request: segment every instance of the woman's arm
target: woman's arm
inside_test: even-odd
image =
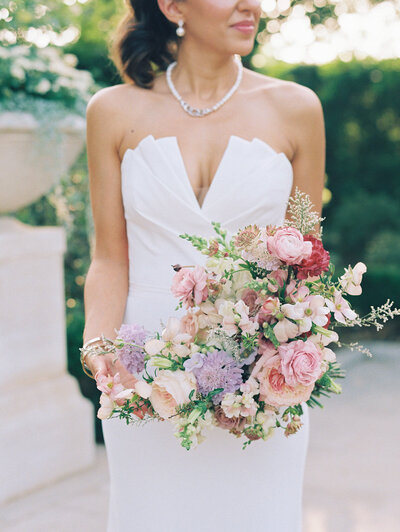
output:
[[[325,151],[326,147],[324,117],[321,103],[315,92],[305,86],[297,85],[292,94],[292,103],[289,108],[290,115],[290,122],[293,126],[292,131],[292,140],[294,147],[294,155],[292,162],[294,176],[291,196],[297,187],[310,196],[315,211],[321,216],[322,210],[322,198],[325,176]],[[319,228],[321,224],[317,224],[315,228]]]
[[[123,319],[128,291],[129,269],[128,244],[121,190],[120,161],[117,148],[119,143],[118,118],[115,103],[115,94],[109,88],[98,91],[89,101],[86,112],[87,126],[87,150],[90,192],[95,234],[94,249],[84,288],[85,326],[83,336],[83,343],[102,334],[113,340],[116,336],[115,329],[119,329]],[[112,355],[87,357],[86,361],[93,374],[97,372],[106,373],[124,372],[120,364],[111,365]]]

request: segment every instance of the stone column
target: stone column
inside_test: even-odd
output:
[[[0,216],[0,351],[1,359],[0,382],[0,466],[2,481],[0,485],[0,503],[90,466],[95,460],[93,405],[81,395],[77,382],[67,371],[66,358],[66,335],[63,257],[66,247],[66,236],[63,227],[33,227],[22,223],[9,216]],[[51,158],[54,151],[50,145],[40,155],[39,163],[35,164],[35,153],[28,152],[38,125],[32,120],[17,120],[9,115],[3,123],[0,116],[0,159],[2,163],[0,182],[0,212],[11,211],[21,206],[21,191],[31,190],[34,197],[45,185],[32,186],[32,180],[39,180],[40,168],[55,168],[54,160],[46,162],[43,157]],[[69,123],[64,149],[68,154],[60,168],[60,175],[76,158],[84,142],[84,125],[78,121],[74,127]],[[18,146],[20,163],[15,160],[16,151],[7,147],[7,135],[13,147]],[[22,179],[32,179],[25,188]],[[25,194],[23,204],[29,203],[29,198]],[[24,145],[27,153],[19,151]],[[72,135],[73,141],[69,143],[68,136]],[[49,182],[47,173],[44,177]]]

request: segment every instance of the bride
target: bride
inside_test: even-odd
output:
[[[150,331],[160,331],[177,304],[169,289],[174,272],[171,264],[199,264],[205,258],[178,234],[186,233],[213,237],[211,221],[219,221],[230,234],[247,225],[283,224],[288,198],[296,186],[310,197],[321,215],[325,157],[324,119],[319,97],[310,89],[290,81],[281,80],[243,68],[240,58],[252,52],[261,14],[260,0],[129,0],[129,12],[121,22],[114,41],[113,56],[125,83],[98,90],[87,106],[87,147],[91,202],[95,229],[95,248],[84,288],[85,316],[84,344],[102,343],[101,335],[113,340],[122,323],[139,323]],[[110,474],[110,493],[107,532],[240,532],[300,532],[302,520],[302,488],[309,433],[309,407],[304,403],[303,427],[288,439],[278,430],[267,442],[257,441],[242,451],[242,444],[223,429],[213,428],[205,442],[189,452],[179,446],[170,423],[151,421],[143,426],[127,425],[120,419],[107,419],[102,422]],[[118,372],[128,388],[133,376],[109,356],[85,356],[85,362],[95,376]]]

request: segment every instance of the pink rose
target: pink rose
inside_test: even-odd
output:
[[[304,341],[298,340],[289,343],[283,344],[278,347],[278,352],[281,359],[282,367],[282,373],[288,385],[295,386],[299,384],[306,386],[313,385],[318,378],[322,375],[321,367],[322,353],[312,341],[308,340]]]
[[[204,268],[200,266],[196,266],[192,268],[183,267],[173,276],[171,288],[173,295],[181,300],[185,304],[186,308],[192,307],[199,304],[207,299],[208,294],[207,281],[207,275]]]
[[[267,242],[267,247],[269,252],[287,264],[298,264],[311,255],[313,247],[311,242],[307,241],[304,241],[303,236],[300,231],[293,227],[281,227],[274,234],[268,237]]]
[[[160,370],[154,380],[152,386],[152,392],[150,396],[151,403],[155,411],[164,419],[176,414],[176,406],[189,402],[189,395],[192,389],[197,390],[197,386],[196,379],[193,373],[180,370],[175,371],[167,370]]]
[[[269,405],[276,407],[287,406],[292,406],[308,400],[314,387],[313,384],[306,386],[299,384],[294,387],[289,385],[286,381],[282,371],[281,359],[278,354],[269,359],[262,369],[257,375],[257,379],[260,383],[260,400],[264,401]]]

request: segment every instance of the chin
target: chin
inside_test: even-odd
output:
[[[250,54],[254,48],[254,43],[253,41],[246,44],[247,43],[242,43],[241,45],[233,47],[233,53],[242,56],[246,56]]]

